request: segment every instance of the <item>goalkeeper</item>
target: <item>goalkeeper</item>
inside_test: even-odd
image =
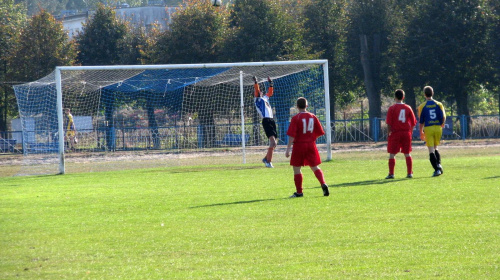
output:
[[[265,133],[269,140],[269,145],[268,150],[266,155],[262,160],[266,167],[273,168],[272,162],[273,152],[277,144],[277,133],[276,124],[273,118],[273,112],[270,104],[268,99],[274,94],[273,82],[269,76],[268,79],[269,86],[267,94],[263,94],[261,90],[257,81],[257,77],[253,76],[254,84],[254,100],[257,111],[262,119],[262,125],[264,129]]]

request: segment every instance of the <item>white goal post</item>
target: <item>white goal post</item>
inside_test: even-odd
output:
[[[58,66],[52,74],[37,81],[14,87],[18,101],[21,123],[31,123],[30,128],[23,126],[23,151],[31,166],[47,163],[58,165],[58,171],[42,171],[41,173],[66,173],[66,156],[68,144],[64,136],[66,132],[64,108],[70,108],[74,117],[78,140],[75,150],[70,151],[72,157],[88,157],[93,154],[112,153],[118,151],[167,151],[171,155],[194,153],[209,153],[226,156],[229,152],[240,155],[240,162],[246,163],[248,152],[258,154],[257,149],[268,145],[253,103],[253,77],[256,76],[263,92],[268,88],[267,76],[274,80],[275,94],[269,99],[278,125],[280,145],[286,145],[286,130],[297,98],[304,95],[309,101],[309,109],[319,117],[325,128],[326,135],[320,140],[326,160],[331,160],[331,129],[328,68],[328,60],[192,64],[113,66]],[[27,171],[26,174],[38,173]]]

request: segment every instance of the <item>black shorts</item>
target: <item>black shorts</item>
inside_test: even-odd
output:
[[[266,135],[269,139],[272,135],[273,136],[278,139],[276,124],[273,118],[263,118],[262,120],[262,124]]]

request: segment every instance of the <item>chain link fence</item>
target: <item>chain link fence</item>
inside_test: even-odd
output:
[[[198,126],[176,126],[174,127],[163,127],[153,130],[146,128],[121,128],[116,131],[115,147],[120,150],[193,148],[208,145],[201,131],[207,131]],[[500,115],[489,115],[463,116],[448,116],[445,125],[442,138],[449,140],[484,139],[500,138]],[[367,119],[336,120],[331,122],[332,130],[332,143],[367,142],[378,142],[387,140],[387,126],[384,118],[376,118],[371,121]],[[57,135],[47,133],[47,137],[52,138],[46,143],[54,143],[53,147],[42,147],[35,145],[23,146],[23,137],[30,137],[30,131],[7,131],[0,133],[0,153],[7,154],[22,154],[30,149],[57,149]],[[241,145],[241,133],[238,126],[222,125],[213,129],[217,130],[226,131],[226,133],[217,133],[221,139],[215,139],[208,146],[215,147],[236,146]],[[83,149],[87,148],[93,150],[105,149],[105,131],[98,130],[86,131],[82,130],[78,132],[79,148]],[[260,128],[260,124],[247,125],[245,142],[248,146],[257,145],[266,145],[267,141],[263,132]],[[280,123],[278,130],[284,129],[280,135],[285,136],[287,123]],[[413,139],[419,139],[418,123],[413,132]],[[279,140],[279,145],[286,145],[287,141],[286,136]],[[96,137],[85,137],[89,133],[98,135]],[[89,142],[88,139],[98,139],[97,143]],[[324,137],[318,139],[318,143],[324,143]]]

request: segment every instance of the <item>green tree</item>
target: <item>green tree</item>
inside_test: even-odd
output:
[[[159,58],[160,52],[158,46],[159,46],[158,41],[162,36],[162,31],[159,27],[159,25],[154,24],[144,35],[144,39],[142,47],[139,51],[141,56],[141,64],[153,64],[160,60]]]
[[[56,66],[72,65],[75,61],[76,51],[73,43],[69,41],[67,34],[63,30],[62,24],[56,21],[53,16],[43,10],[40,14],[33,16],[26,27],[22,31],[17,43],[16,50],[11,58],[10,65],[14,65],[17,67],[10,69],[14,79],[18,81],[32,81],[43,77],[52,72]]]
[[[28,15],[34,15],[39,13],[43,10],[48,12],[49,13],[57,13],[65,9],[67,4],[68,0],[39,0],[35,1],[31,0],[16,0],[16,2],[21,3],[22,3],[27,7],[27,11]]]
[[[390,54],[391,38],[393,31],[393,8],[394,0],[361,0],[357,1],[350,1],[348,9],[348,22],[347,29],[348,33],[347,42],[347,47],[349,58],[349,63],[353,65],[354,75],[359,78],[363,78],[367,96],[369,103],[369,114],[371,130],[373,134],[373,118],[381,118],[381,94],[384,86],[388,86],[393,75],[390,67],[394,62]]]
[[[127,29],[131,31],[126,33],[125,37],[119,41],[118,51],[119,49],[119,64],[126,65],[136,65],[141,64],[144,59],[145,50],[147,42],[147,37],[148,35],[142,27],[130,27]]]
[[[85,2],[85,0],[67,0],[65,7],[68,10],[81,10],[87,8],[87,6]]]
[[[14,0],[0,0],[0,131],[7,131],[7,122],[9,118],[17,115],[17,111],[15,99],[11,86],[11,82],[7,80],[9,70],[12,66],[9,62],[9,57],[11,57],[16,48],[15,44],[20,33],[27,20],[26,15],[26,7],[22,4],[15,4]]]
[[[187,0],[183,8],[174,13],[170,29],[162,33],[158,39],[156,46],[157,50],[154,60],[155,63],[197,63],[216,62],[220,60],[227,30],[227,19],[228,11],[224,6],[218,7],[214,7],[207,1]]]
[[[335,104],[338,103],[343,106],[352,102],[354,97],[350,92],[354,88],[356,83],[348,75],[350,67],[346,60],[346,41],[345,22],[347,1],[325,0],[312,0],[305,3],[304,10],[304,23],[305,33],[304,40],[311,45],[311,50],[321,58],[328,59],[329,63],[329,78],[330,110],[331,120],[335,119]]]
[[[308,49],[304,46],[302,32],[300,28],[300,24],[293,15],[293,13],[287,13],[287,9],[283,8],[280,1],[264,0],[235,0],[230,19],[231,34],[225,52],[227,60],[238,61],[264,61],[287,60],[302,59],[311,57],[308,53]]]
[[[486,1],[478,0],[460,1],[444,0],[442,1],[429,1],[420,6],[414,19],[409,23],[406,47],[411,55],[407,60],[414,60],[409,67],[405,67],[405,71],[411,71],[412,75],[420,76],[417,81],[422,88],[426,83],[432,85],[437,93],[437,99],[446,99],[450,105],[456,102],[457,114],[462,115],[470,115],[469,101],[471,93],[479,91],[490,68],[492,55],[488,48],[488,14],[485,9],[487,5]]]
[[[397,29],[398,28],[400,39],[396,41],[394,48],[394,55],[396,62],[397,71],[396,72],[401,85],[405,92],[405,102],[412,107],[416,114],[417,102],[416,93],[421,93],[425,81],[419,72],[419,65],[426,62],[420,51],[419,47],[421,43],[418,38],[414,37],[409,33],[413,27],[412,25],[417,13],[419,6],[414,4],[416,2],[409,0],[404,0],[398,7],[399,14],[404,14],[404,18],[400,16]],[[423,0],[418,4],[423,5]]]
[[[121,42],[126,36],[127,32],[127,28],[126,24],[117,19],[114,11],[110,8],[106,7],[103,5],[99,5],[92,19],[86,23],[84,25],[81,33],[76,36],[76,40],[78,47],[78,61],[83,65],[112,65],[120,63],[120,46]]]
[[[496,92],[496,100],[498,104],[498,114],[500,114],[500,1],[490,1],[490,27],[489,32],[490,36],[489,45],[491,51],[492,49],[492,72],[490,85],[488,87],[491,92]]]

